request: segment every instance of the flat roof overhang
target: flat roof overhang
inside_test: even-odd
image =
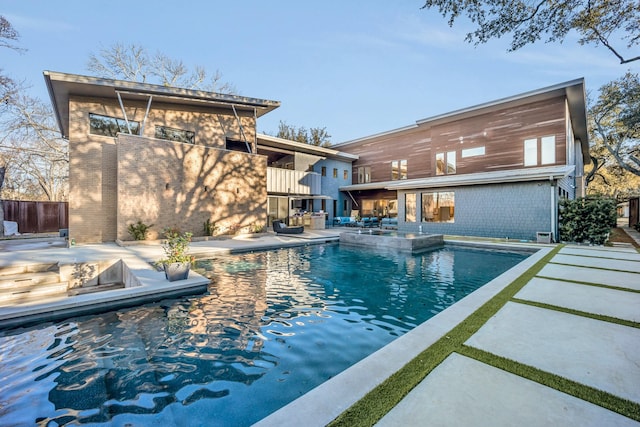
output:
[[[297,195],[291,195],[287,197],[292,200],[307,200],[311,199],[316,200],[333,200],[333,198],[329,196],[323,195],[301,195],[295,194]]]
[[[555,166],[490,172],[456,175],[446,175],[428,178],[408,180],[361,184],[340,187],[339,191],[357,191],[386,189],[387,190],[404,190],[434,188],[441,188],[476,185],[497,184],[515,182],[546,181],[553,181],[561,179],[568,176],[575,171],[575,166],[560,165],[562,166]]]
[[[322,157],[335,159],[350,162],[356,161],[359,157],[358,155],[339,151],[329,147],[322,147],[285,139],[264,134],[257,134],[258,147],[261,148],[277,150],[281,150],[286,153],[293,152],[298,152],[315,155]]]
[[[175,104],[197,106],[205,106],[254,112],[258,118],[280,106],[280,102],[276,101],[187,89],[150,84],[71,74],[49,71],[44,71],[44,77],[51,100],[58,125],[64,138],[68,138],[69,128],[69,96],[79,96],[118,99],[118,95],[124,100],[147,101],[151,95],[154,101]]]

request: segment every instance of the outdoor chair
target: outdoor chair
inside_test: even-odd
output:
[[[276,234],[301,234],[304,230],[304,226],[288,226],[284,224],[281,220],[274,220],[272,223],[273,229]]]

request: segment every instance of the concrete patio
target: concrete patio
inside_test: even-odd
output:
[[[464,344],[571,380],[640,404],[640,325],[632,327],[518,302],[509,302]],[[638,422],[596,405],[464,356],[453,353],[380,422],[380,426],[423,425],[427,419],[429,425],[485,425],[489,426],[578,425],[582,426],[639,425]],[[637,290],[640,283],[640,254],[633,249],[580,247],[569,246],[561,250],[539,274],[547,278],[534,277],[515,297],[520,300],[536,302],[635,322],[639,321],[640,294],[630,290]],[[603,259],[607,259],[605,271],[596,266]],[[575,262],[592,267],[574,267]],[[630,291],[607,288],[629,288]],[[567,278],[579,283],[565,282]],[[624,269],[625,273],[611,270]]]

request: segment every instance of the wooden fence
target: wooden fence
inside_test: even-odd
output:
[[[68,202],[25,201],[3,200],[4,216],[4,221],[12,221],[18,223],[18,233],[36,233],[57,232],[61,229],[68,229]]]

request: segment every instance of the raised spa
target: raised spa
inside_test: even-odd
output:
[[[369,229],[367,230],[358,229],[357,231],[348,231],[340,234],[340,243],[349,245],[373,247],[379,249],[388,249],[414,253],[430,249],[438,248],[444,246],[443,236],[439,234],[401,233],[393,231],[389,231]]]

